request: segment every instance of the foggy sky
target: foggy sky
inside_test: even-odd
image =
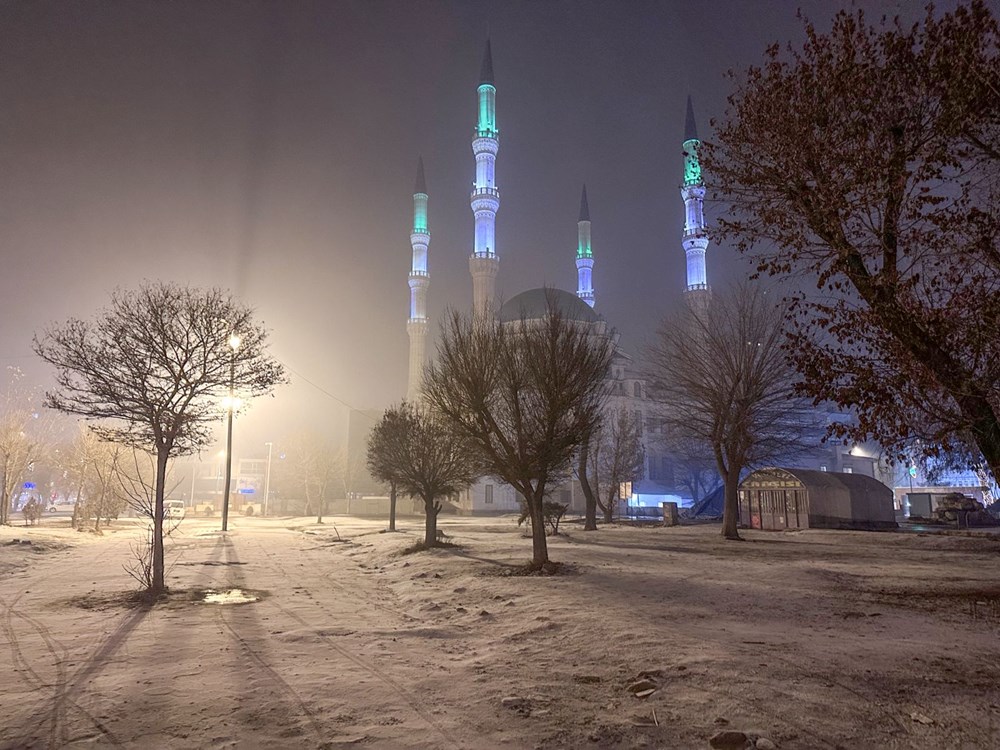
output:
[[[471,147],[480,61],[487,32],[492,38],[500,136],[497,175],[502,200],[497,219],[498,293],[504,298],[547,283],[575,292],[576,217],[581,185],[586,181],[591,209],[597,307],[634,353],[683,289],[681,154],[685,96],[692,93],[700,135],[710,137],[709,119],[723,114],[730,85],[723,73],[760,61],[769,42],[802,39],[797,6],[825,28],[834,9],[829,2],[484,2],[413,0],[406,2],[131,2],[21,2],[0,4],[0,360],[44,381],[50,374],[30,351],[31,336],[50,322],[94,315],[114,288],[153,278],[228,288],[254,306],[273,333],[272,352],[292,370],[293,383],[239,420],[238,445],[280,439],[300,424],[340,431],[349,405],[381,408],[406,393],[410,203],[418,154],[426,161],[431,239],[429,311],[435,330],[447,305],[469,309],[472,285],[467,266],[474,232],[468,194],[475,173]],[[746,272],[732,252],[712,244],[708,253],[709,282],[717,286]],[[919,15],[921,3],[862,3],[872,13]]]

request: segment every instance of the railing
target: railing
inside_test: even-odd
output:
[[[495,253],[488,251],[482,252],[484,251],[474,251],[472,254],[473,257],[480,258],[494,258],[496,257]]]
[[[410,271],[410,276],[420,276],[424,277],[429,276],[429,272],[422,270],[417,270],[415,269]]]
[[[688,284],[686,288],[688,292],[689,291],[704,290],[709,290],[709,285],[706,283],[697,283],[693,284]]]
[[[474,197],[482,195],[489,195],[498,199],[499,199],[499,190],[494,187],[478,187],[474,188],[471,194],[473,198]]]

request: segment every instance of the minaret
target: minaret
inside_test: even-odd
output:
[[[499,268],[499,259],[496,254],[495,231],[495,218],[500,202],[495,180],[495,161],[499,145],[495,114],[495,90],[490,41],[487,39],[478,88],[478,119],[472,146],[476,161],[476,177],[470,201],[475,218],[475,230],[474,249],[469,261],[470,272],[473,280],[474,312],[478,315],[490,315],[494,312],[496,279]]]
[[[687,266],[687,274],[686,299],[693,308],[701,310],[706,307],[710,298],[710,289],[708,285],[705,256],[709,241],[705,228],[703,205],[705,191],[698,154],[700,143],[697,133],[691,98],[688,95],[683,147],[684,153],[684,181],[680,191],[685,204],[685,223],[682,243],[686,254]]]
[[[591,225],[586,188],[585,184],[582,189],[578,229],[578,245],[576,259],[576,264],[578,275],[578,297],[584,301],[593,309],[595,302],[594,291],[592,284],[592,277],[593,259],[591,245]]]
[[[429,285],[428,262],[428,250],[430,235],[428,230],[427,211],[428,196],[426,186],[422,158],[419,157],[413,199],[413,226],[410,238],[412,249],[412,265],[409,277],[410,297],[410,313],[407,326],[410,343],[407,400],[412,403],[418,399],[423,371],[426,360],[426,343],[428,327],[427,310],[427,290]]]

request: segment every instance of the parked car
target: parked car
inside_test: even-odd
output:
[[[185,516],[185,506],[183,500],[166,500],[164,503],[164,517],[168,519],[183,519]]]

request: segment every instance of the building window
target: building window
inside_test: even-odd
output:
[[[634,410],[634,417],[636,425],[636,429],[640,437],[643,433],[643,425],[642,412],[639,410]]]
[[[822,472],[826,472],[829,470],[828,469],[826,465],[821,465],[818,469]]]
[[[493,504],[494,501],[493,496],[494,485],[488,483],[485,487],[485,504]]]
[[[633,394],[635,398],[642,398],[642,390],[640,382],[637,381],[633,383]]]
[[[843,469],[843,473],[850,474],[854,473],[853,472],[853,468],[851,467],[844,467]]]

